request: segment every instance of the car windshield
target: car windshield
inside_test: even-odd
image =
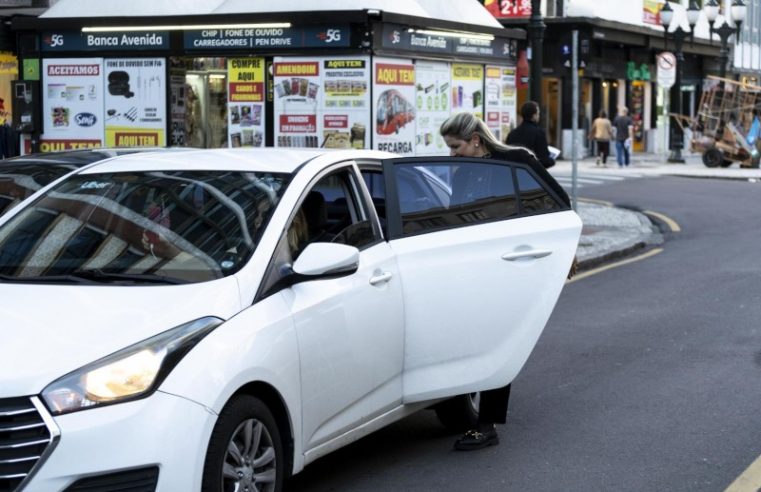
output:
[[[239,270],[251,255],[290,178],[289,174],[243,172],[197,171],[160,172],[139,172],[75,175],[49,190],[0,227],[0,281],[87,283],[100,284],[125,283],[129,284],[202,282],[227,276]]]

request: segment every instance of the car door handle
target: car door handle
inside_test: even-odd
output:
[[[553,252],[549,250],[528,250],[524,251],[519,251],[502,255],[501,259],[508,261],[514,261],[519,259],[528,258],[532,258],[537,259],[545,257],[550,255]]]
[[[374,286],[381,284],[386,283],[390,281],[393,275],[389,272],[385,272],[375,275],[370,278],[369,283]]]

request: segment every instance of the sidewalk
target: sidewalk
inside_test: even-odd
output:
[[[579,199],[577,212],[583,221],[583,228],[577,252],[580,270],[587,270],[601,264],[663,242],[663,237],[658,227],[645,215],[635,211],[588,202],[583,197]],[[608,167],[597,166],[594,158],[586,158],[578,161],[577,172],[582,173],[609,173],[614,174],[632,172],[642,175],[665,175],[701,178],[747,180],[753,182],[761,182],[761,169],[739,168],[737,162],[728,168],[709,168],[704,166],[699,155],[684,152],[685,164],[667,163],[664,155],[638,153],[633,155],[630,167],[619,168],[613,155],[608,160]],[[572,161],[560,160],[550,171],[554,174],[569,175],[572,170]]]

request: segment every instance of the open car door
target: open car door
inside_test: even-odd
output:
[[[548,184],[549,175],[541,176],[527,165],[486,159],[427,157],[390,159],[383,162],[389,243],[397,258],[403,288],[405,320],[405,346],[403,383],[405,403],[446,397],[504,386],[515,378],[533,349],[557,301],[575,254],[582,224],[565,197],[556,194],[557,183]]]

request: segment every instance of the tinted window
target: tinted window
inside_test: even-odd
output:
[[[400,164],[395,166],[395,179],[398,191],[403,234],[411,234],[431,231],[507,218],[517,215],[516,193],[510,166],[486,163],[462,162],[425,164]],[[440,177],[451,176],[451,187]]]
[[[558,210],[562,209],[558,203],[540,184],[529,172],[524,169],[517,169],[517,176],[522,208],[522,212],[526,214]]]
[[[289,175],[231,172],[146,172],[80,175],[70,178],[46,193],[0,229],[0,273],[6,277],[42,281],[60,281],[65,279],[53,277],[69,276],[69,280],[98,277],[106,284],[108,279],[139,282],[150,281],[193,282],[210,280],[232,274],[242,267],[252,253],[289,179]]]

